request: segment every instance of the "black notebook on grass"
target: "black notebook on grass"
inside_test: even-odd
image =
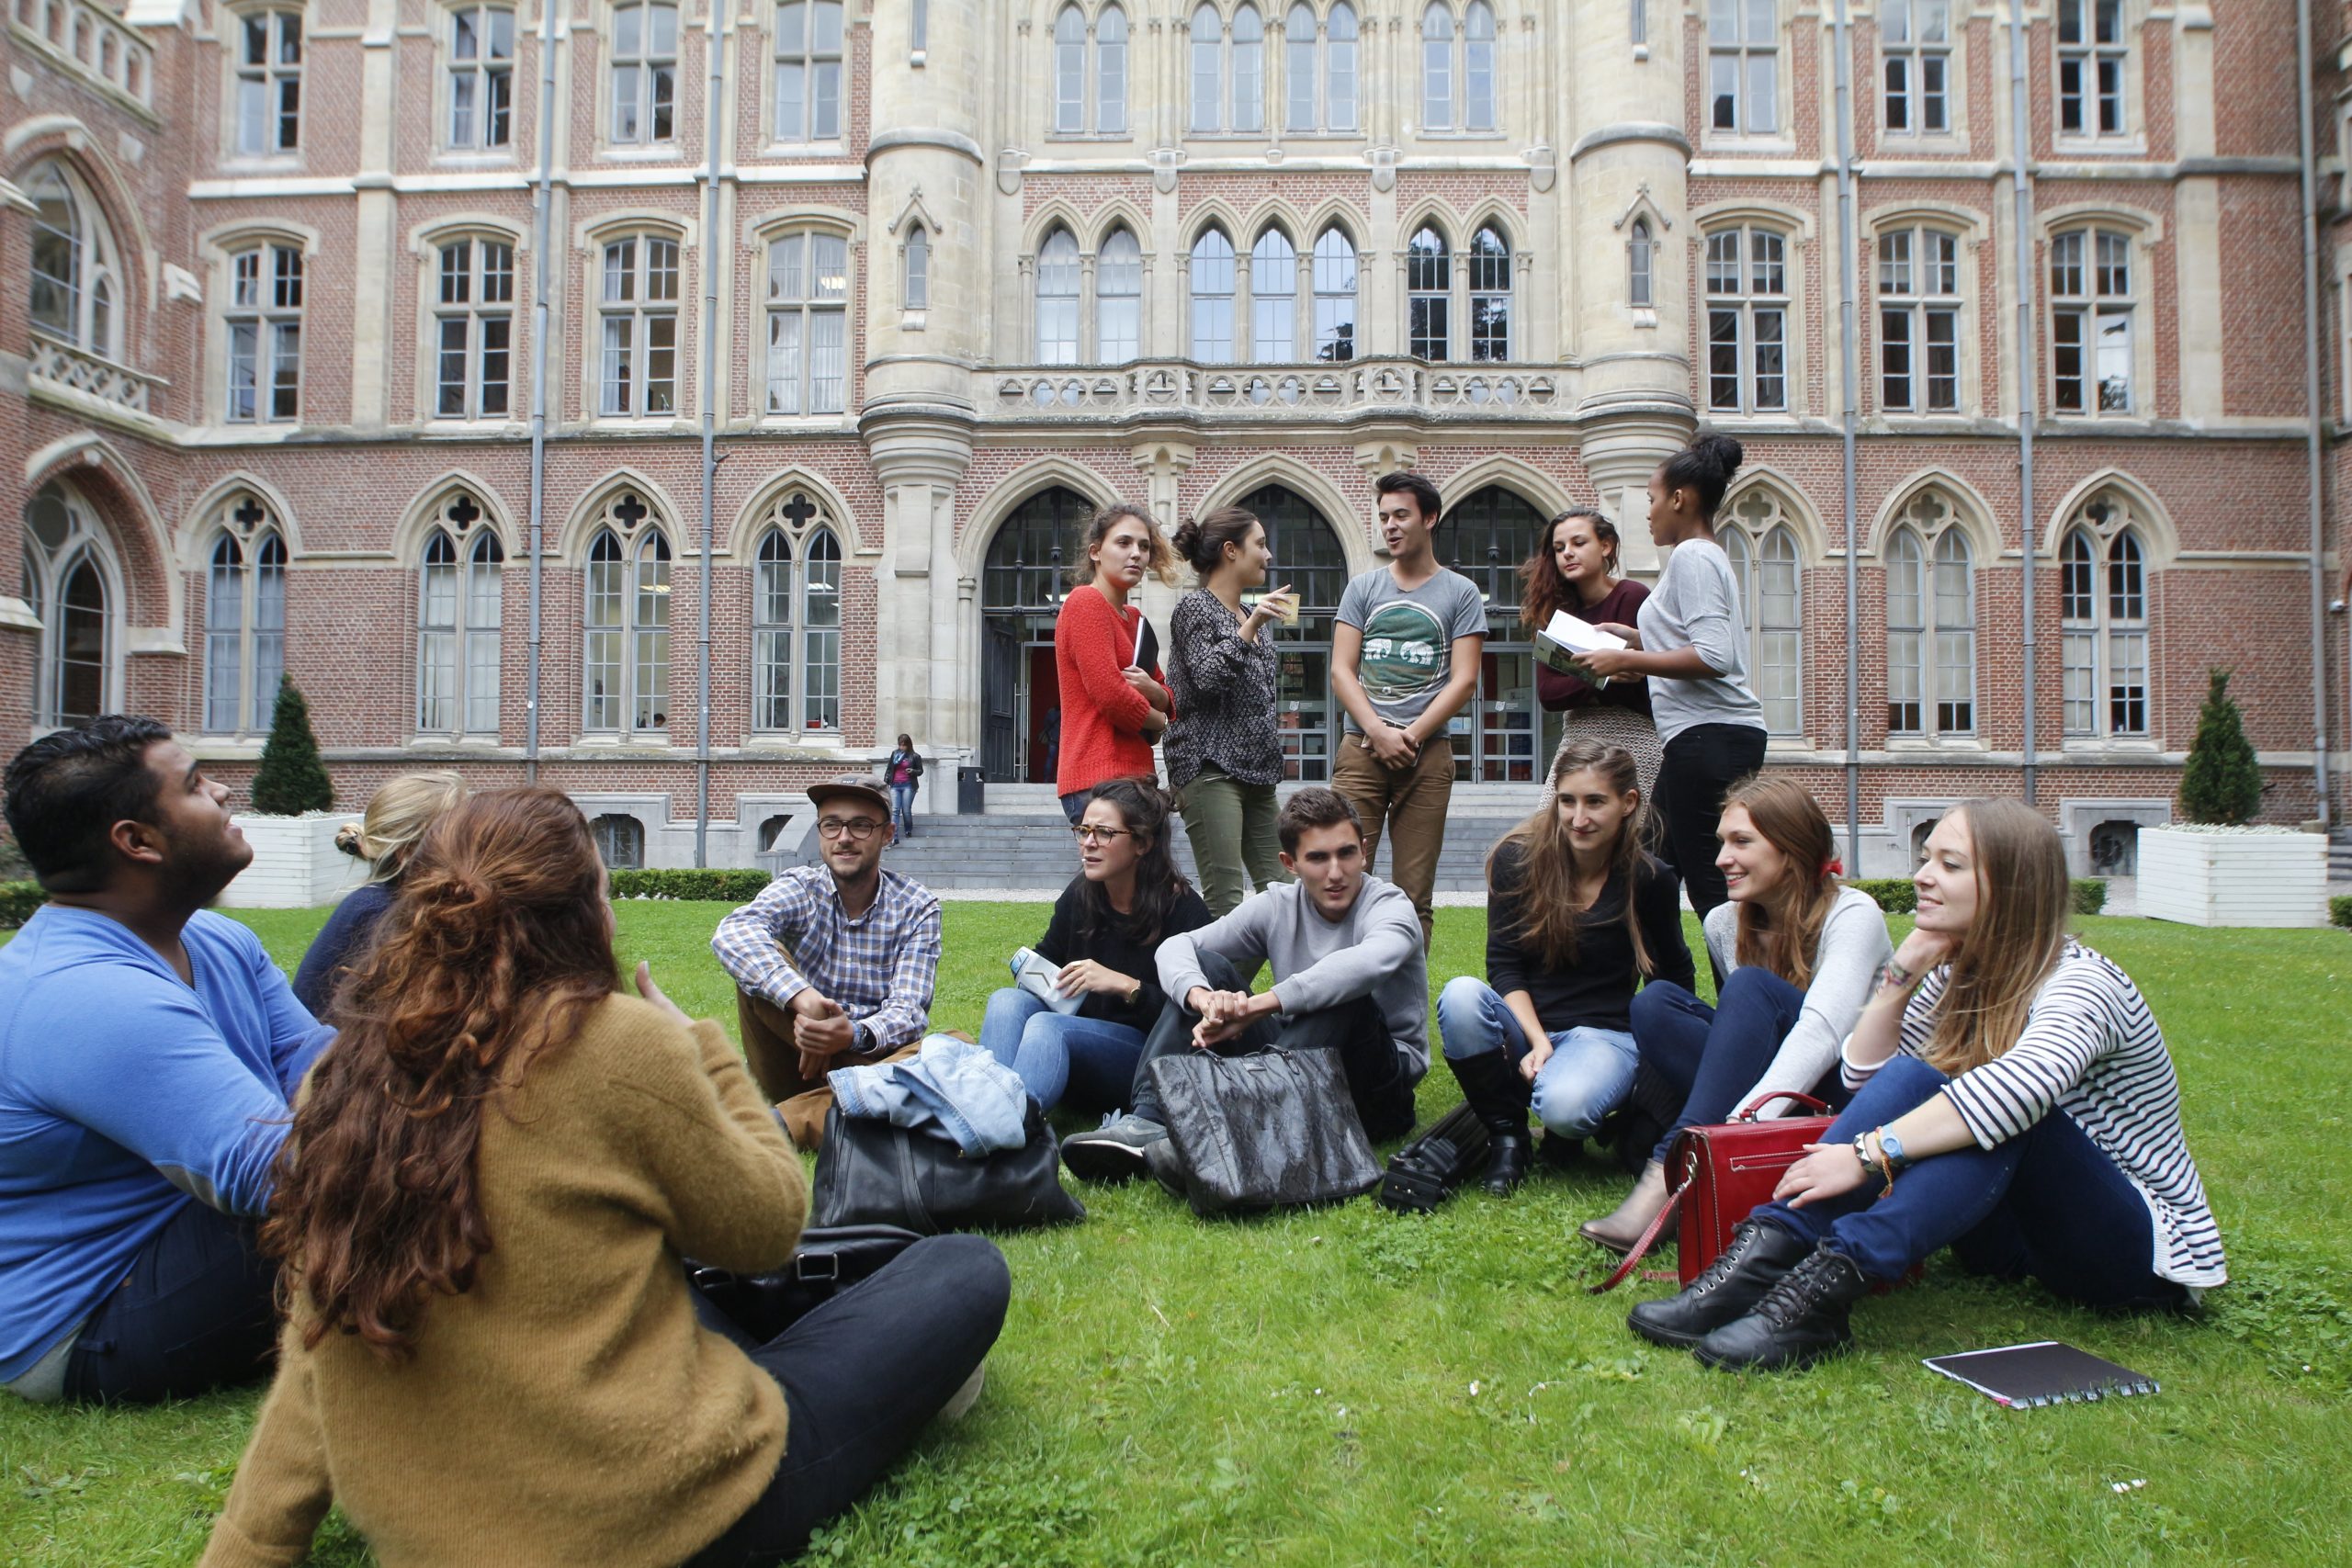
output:
[[[1928,1359],[1922,1364],[1976,1390],[2009,1408],[2032,1408],[2061,1403],[2077,1403],[2160,1392],[2158,1384],[2149,1377],[2062,1342],[2048,1340]]]

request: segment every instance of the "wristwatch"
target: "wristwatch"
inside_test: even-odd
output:
[[[1133,983],[1124,997],[1125,1005],[1133,1006],[1139,1001],[1143,986],[1141,981]]]
[[[1914,1162],[1905,1155],[1899,1138],[1887,1127],[1880,1127],[1877,1131],[1879,1147],[1891,1170],[1898,1172],[1909,1168]]]

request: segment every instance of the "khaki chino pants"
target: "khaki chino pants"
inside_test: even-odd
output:
[[[1433,932],[1432,898],[1435,871],[1442,846],[1455,763],[1449,739],[1442,732],[1422,744],[1414,764],[1392,771],[1379,761],[1362,735],[1351,732],[1344,738],[1333,770],[1332,787],[1354,805],[1365,829],[1365,857],[1369,868],[1385,832],[1390,843],[1390,879],[1409,896],[1419,917],[1427,948]]]

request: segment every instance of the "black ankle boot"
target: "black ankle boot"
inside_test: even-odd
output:
[[[1497,1051],[1464,1058],[1446,1058],[1463,1089],[1466,1101],[1489,1134],[1489,1157],[1479,1183],[1484,1190],[1498,1196],[1509,1196],[1526,1177],[1532,1148],[1527,1129],[1528,1087],[1504,1052]]]
[[[1644,1339],[1672,1348],[1692,1348],[1720,1327],[1744,1318],[1782,1276],[1808,1257],[1809,1244],[1790,1231],[1765,1222],[1750,1219],[1737,1225],[1730,1244],[1691,1284],[1672,1299],[1641,1303],[1629,1314],[1628,1326]]]
[[[1869,1291],[1869,1282],[1850,1258],[1824,1246],[1809,1254],[1769,1288],[1749,1314],[1706,1335],[1693,1349],[1702,1363],[1725,1371],[1801,1370],[1849,1347],[1852,1337],[1849,1321],[1851,1305]]]

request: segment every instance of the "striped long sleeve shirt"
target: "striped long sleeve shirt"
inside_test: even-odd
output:
[[[2180,1126],[2178,1080],[2159,1028],[2134,981],[2107,957],[2070,939],[2054,971],[2037,995],[2019,1039],[2007,1053],[1954,1077],[1942,1090],[1979,1146],[1988,1149],[2026,1132],[2053,1109],[2067,1114],[2140,1191],[2151,1210],[2154,1240],[2154,1273],[2197,1290],[2226,1282],[2224,1258],[2218,1228]],[[1900,1046],[1906,1055],[1925,1055],[1950,972],[1940,966],[1928,975],[1905,1008]],[[1842,1079],[1857,1089],[1877,1068],[1858,1066],[1841,1050]]]

